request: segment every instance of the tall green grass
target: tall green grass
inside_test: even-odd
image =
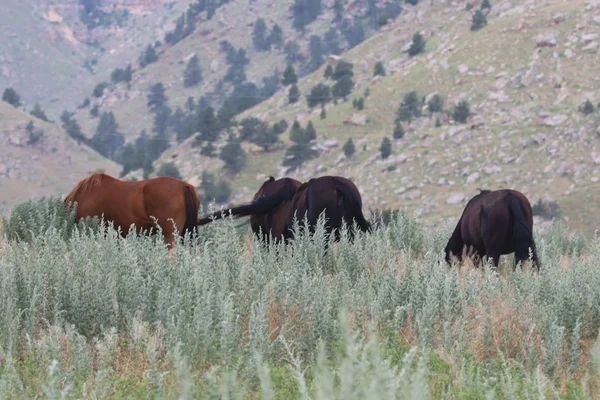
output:
[[[559,224],[537,240],[542,267],[540,274],[513,268],[510,260],[499,269],[446,266],[441,252],[453,226],[431,231],[401,212],[370,235],[360,234],[352,243],[345,234],[338,244],[327,239],[322,221],[312,238],[301,233],[290,245],[263,245],[228,219],[210,224],[178,246],[172,263],[165,245],[157,239],[133,234],[123,239],[113,229],[89,229],[56,216],[59,202],[27,209],[21,231],[30,233],[26,240],[15,240],[10,231],[19,208],[4,225],[8,239],[0,250],[0,395],[9,398],[255,398],[267,399],[461,398],[598,398],[600,345],[596,341],[600,320],[600,246],[597,240],[572,235]]]

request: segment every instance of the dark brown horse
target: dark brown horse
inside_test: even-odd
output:
[[[133,223],[137,232],[144,230],[153,230],[157,226],[151,217],[155,217],[162,231],[169,248],[173,247],[177,234],[183,234],[194,229],[197,225],[200,200],[193,186],[183,181],[169,177],[161,177],[135,182],[123,181],[102,173],[96,173],[80,181],[64,200],[66,205],[77,201],[77,219],[104,215],[104,220],[113,222],[115,228],[120,228],[124,237]],[[177,226],[178,232],[174,231],[173,220]]]
[[[532,250],[532,260],[538,272],[540,265],[537,257],[533,235],[533,226],[532,209],[529,201],[523,194],[515,190],[505,189],[493,191],[482,190],[468,202],[456,227],[445,248],[445,260],[450,263],[451,253],[461,261],[464,248],[470,254],[475,253],[482,258],[486,255],[493,260],[494,267],[498,266],[500,255],[515,253],[515,260],[517,264],[529,259],[529,250]]]
[[[266,241],[269,241],[270,234],[277,242],[282,238],[287,229],[287,218],[291,201],[295,193],[297,188],[301,186],[301,182],[291,178],[283,178],[276,180],[271,175],[261,186],[250,203],[230,208],[223,211],[215,212],[199,220],[197,225],[204,225],[214,220],[229,216],[251,216],[250,222],[253,233]]]
[[[338,176],[324,176],[309,180],[297,189],[288,215],[286,237],[292,237],[291,228],[295,217],[302,226],[306,217],[309,228],[313,231],[321,213],[325,213],[326,223],[325,227],[328,233],[335,232],[335,239],[339,240],[341,227],[344,221],[350,229],[355,221],[360,230],[366,233],[370,228],[370,224],[366,220],[362,212],[362,201],[359,190],[353,182],[346,178]]]

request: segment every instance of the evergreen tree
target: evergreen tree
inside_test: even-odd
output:
[[[200,132],[200,136],[201,140],[205,141],[212,142],[217,139],[220,131],[220,127],[219,122],[215,115],[213,107],[208,107],[200,112],[197,117],[198,121],[197,126]]]
[[[154,133],[163,138],[168,138],[168,127],[171,114],[171,110],[168,106],[164,106],[159,108],[155,111],[153,127],[152,129]]]
[[[186,101],[185,106],[186,111],[191,113],[192,112],[195,110],[196,106],[193,96],[192,98],[190,95]]]
[[[595,108],[592,102],[588,99],[587,99],[582,107],[580,107],[581,112],[586,115],[587,115],[591,114],[595,112]]]
[[[411,56],[415,56],[421,53],[425,50],[425,42],[421,33],[420,32],[416,32],[413,36],[411,45],[407,53]]]
[[[3,93],[2,100],[10,104],[14,107],[17,108],[21,106],[20,95],[12,88],[6,88],[4,92]]]
[[[296,143],[287,149],[282,164],[291,168],[294,169],[304,162],[316,157],[317,153],[312,148],[310,144],[311,138],[316,138],[316,132],[311,122],[305,131],[296,120],[294,121],[290,133],[290,140]]]
[[[324,106],[322,106],[320,116],[321,119],[325,119],[326,117],[326,110]]]
[[[100,105],[96,104],[90,109],[90,116],[93,118],[95,118],[99,116],[99,106]]]
[[[204,171],[201,176],[202,181],[198,188],[203,192],[202,201],[203,207],[207,207],[213,201],[218,204],[223,204],[230,198],[232,191],[230,185],[225,181],[217,181],[212,173]]]
[[[345,98],[350,94],[354,85],[353,81],[350,76],[346,75],[336,81],[331,90],[332,95],[334,99]]]
[[[480,8],[481,10],[488,9],[486,10],[491,10],[492,6],[491,5],[490,0],[484,0],[481,3]]]
[[[353,23],[347,23],[342,26],[342,32],[348,43],[350,48],[352,48],[356,46],[364,41],[366,37],[364,27],[361,21],[356,21]]]
[[[265,151],[269,150],[272,145],[279,142],[277,130],[267,127],[269,125],[262,123],[249,141],[261,147]]]
[[[481,29],[485,26],[487,25],[487,18],[485,14],[483,13],[481,9],[477,9],[473,14],[471,28],[470,26],[471,31],[477,31]]]
[[[340,22],[343,18],[344,10],[345,12],[344,6],[342,0],[335,0],[334,3],[333,7],[335,16],[334,18],[334,22]]]
[[[327,65],[327,66],[324,72],[324,78],[326,79],[330,79],[332,77],[333,73],[333,69],[332,69],[331,65]]]
[[[293,15],[293,27],[298,30],[303,31],[306,25],[310,24],[313,21],[321,14],[322,8],[321,0],[295,0],[291,8]]]
[[[140,67],[143,68],[152,63],[156,62],[158,59],[158,57],[154,48],[152,45],[148,45],[146,49],[141,56],[139,60]]]
[[[36,117],[45,121],[49,121],[45,113],[39,104],[40,103],[35,103],[34,107],[30,112],[30,114]]]
[[[379,149],[381,154],[381,158],[384,159],[388,158],[391,154],[392,150],[392,145],[390,140],[388,137],[384,137],[381,144]]]
[[[455,122],[464,123],[466,123],[467,120],[470,115],[470,107],[467,101],[465,100],[461,100],[455,107],[452,115]]]
[[[311,89],[311,92],[306,96],[308,107],[312,108],[319,104],[323,106],[330,101],[331,97],[331,92],[330,87],[322,83],[319,83]]]
[[[282,134],[283,133],[287,130],[288,126],[287,120],[283,119],[273,125],[273,131],[278,135]]]
[[[61,117],[62,125],[68,135],[74,139],[79,143],[88,143],[88,139],[84,136],[79,125],[75,119],[72,119],[69,113],[65,111]]]
[[[153,112],[155,112],[161,108],[166,105],[167,99],[165,95],[165,88],[161,82],[155,84],[150,87],[150,92],[147,96],[147,105],[149,109]]]
[[[216,147],[210,142],[209,141],[206,145],[201,148],[200,153],[202,155],[208,157],[215,157],[215,155]]]
[[[355,153],[355,146],[353,141],[351,137],[344,145],[343,148],[344,155],[348,158],[351,158]]]
[[[358,110],[360,110],[364,109],[364,98],[360,97],[362,98],[359,98],[357,102],[357,106],[356,106]]]
[[[401,121],[407,121],[410,123],[413,117],[420,117],[422,104],[420,100],[416,91],[412,91],[405,94],[403,99],[397,112],[397,119]]]
[[[282,84],[285,86],[294,85],[297,83],[298,79],[297,75],[292,65],[290,64],[289,63],[283,74]]]
[[[241,127],[239,133],[239,140],[244,141],[248,141],[252,139],[260,130],[268,130],[268,125],[264,122],[257,118],[253,117],[247,117],[240,121],[240,125]]]
[[[428,105],[428,109],[431,114],[435,113],[436,112],[442,112],[443,110],[444,101],[442,97],[438,94],[436,94],[429,100]]]
[[[97,84],[93,90],[93,93],[92,93],[94,97],[99,98],[103,96],[104,92],[104,90],[108,87],[108,83],[106,82],[102,82],[98,84]]]
[[[327,51],[330,54],[338,55],[341,54],[342,50],[340,46],[340,39],[337,30],[331,27],[324,35],[324,44]]]
[[[184,87],[192,87],[197,85],[201,82],[202,78],[202,71],[200,67],[198,58],[195,54],[188,62],[184,71]]]
[[[283,33],[281,28],[278,24],[274,24],[268,37],[267,41],[267,45],[274,48],[279,49],[283,46]]]
[[[300,96],[300,92],[296,84],[293,84],[290,88],[288,94],[288,102],[291,104],[295,103],[299,100]]]
[[[177,167],[173,162],[168,162],[163,164],[162,164],[158,170],[157,171],[156,175],[159,176],[171,177],[177,179],[182,180],[182,178],[178,168]]]
[[[231,172],[234,173],[238,172],[242,169],[246,162],[246,155],[241,146],[239,142],[234,135],[230,135],[227,142],[225,146],[221,149],[220,158],[225,164],[225,168]]]
[[[284,52],[286,56],[286,61],[289,65],[299,60],[300,45],[297,42],[293,41],[289,41],[285,43],[284,48]]]
[[[395,125],[393,133],[393,138],[397,140],[403,138],[405,134],[405,131],[402,124],[400,120],[396,120],[395,123]]]
[[[315,129],[313,124],[310,120],[305,130],[305,135],[308,141],[316,140],[317,136],[316,129]]]
[[[377,76],[385,76],[386,74],[384,66],[382,62],[380,61],[375,65],[374,74],[372,75]]]
[[[301,126],[297,120],[295,120],[292,125],[290,132],[290,140],[296,143],[308,143],[308,141],[305,141],[305,134],[304,130]]]
[[[320,37],[315,35],[311,35],[309,39],[309,45],[310,59],[307,67],[310,72],[317,70],[325,61],[325,49],[322,41]]]
[[[104,112],[101,116],[96,132],[90,141],[91,146],[102,155],[113,160],[117,150],[123,146],[124,142],[124,137],[118,130],[118,126],[115,118],[112,112]]]
[[[263,18],[260,18],[255,21],[252,37],[254,46],[258,51],[263,51],[268,50],[269,47],[266,35],[267,31],[267,27],[265,22]]]

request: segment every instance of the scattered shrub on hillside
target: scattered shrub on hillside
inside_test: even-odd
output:
[[[385,76],[386,74],[385,68],[382,62],[380,61],[378,62],[377,62],[375,66],[373,75],[376,76]]]
[[[482,0],[480,7],[481,10],[488,9],[486,10],[491,10],[492,6],[491,5],[490,0]]]
[[[296,84],[293,84],[290,88],[288,92],[288,102],[291,104],[295,103],[299,100],[300,96],[300,92]]]
[[[328,64],[324,71],[324,75],[323,75],[325,79],[329,79],[332,77],[333,73],[333,69],[331,65],[329,64]]]
[[[331,100],[331,90],[329,86],[323,83],[319,83],[312,88],[310,92],[306,97],[307,103],[310,108],[314,108],[315,106],[319,105],[323,106]]]
[[[462,123],[466,123],[468,118],[471,115],[469,103],[466,100],[462,100],[455,106],[452,115],[455,122]]]
[[[443,112],[444,100],[439,94],[436,94],[429,100],[428,105],[428,111],[432,114],[438,112]]]
[[[181,175],[177,166],[172,162],[166,162],[168,163],[163,163],[156,172],[156,176],[158,177],[162,176],[166,177],[170,177],[178,179],[182,179]]]
[[[125,69],[119,68],[115,69],[111,74],[111,81],[115,84],[119,83],[120,82],[130,83],[132,79],[132,73],[133,73],[131,65],[129,63]]]
[[[229,183],[223,180],[217,180],[213,174],[205,170],[202,174],[201,183],[198,188],[202,191],[201,198],[201,202],[205,210],[213,200],[216,204],[223,204],[228,201],[232,193],[232,189]]]
[[[382,141],[379,149],[381,156],[382,160],[387,158],[391,155],[392,151],[392,145],[390,140],[388,137],[384,137]]]
[[[281,83],[285,86],[294,85],[298,82],[298,78],[294,68],[290,63],[286,68],[283,73],[283,78]]]
[[[104,92],[104,90],[108,87],[108,83],[106,82],[102,82],[98,84],[97,84],[93,90],[93,93],[92,93],[94,97],[99,98],[103,96]]]
[[[417,32],[413,34],[412,41],[411,45],[408,50],[408,54],[411,56],[415,56],[425,51],[425,42],[421,33]]]
[[[35,117],[45,121],[49,121],[49,120],[44,111],[39,104],[40,103],[35,103],[35,104],[33,108],[30,112],[31,115],[35,116]]]
[[[98,117],[100,109],[98,104],[95,104],[90,110],[89,112],[91,117],[94,118]]]
[[[532,210],[534,216],[539,216],[547,220],[551,220],[560,216],[561,214],[561,210],[557,202],[553,201],[538,199],[538,201],[533,205]]]
[[[259,18],[255,21],[252,36],[254,48],[259,51],[265,51],[269,49],[269,45],[267,39],[267,27],[264,18]]]
[[[403,99],[396,113],[396,119],[410,123],[413,118],[417,118],[422,115],[422,111],[423,104],[416,91],[412,91],[404,94]]]
[[[579,111],[586,115],[587,115],[591,114],[595,112],[595,108],[592,102],[588,99],[587,98],[585,102],[583,105],[579,107]]]
[[[312,22],[321,14],[322,10],[322,5],[321,0],[294,0],[294,3],[291,7],[292,14],[293,18],[293,27],[300,31],[304,31],[305,27]]]
[[[347,158],[351,158],[355,153],[355,146],[353,141],[351,137],[350,139],[347,140],[343,147],[343,150],[344,154]]]
[[[231,134],[230,133],[228,140],[226,144],[221,150],[219,158],[225,163],[225,169],[232,173],[236,173],[240,171],[244,166],[247,160],[247,156],[241,146],[240,141],[238,138]]]
[[[400,120],[396,120],[393,132],[393,138],[397,140],[398,140],[403,138],[405,134],[405,131],[403,126]]]
[[[21,106],[20,95],[14,89],[9,87],[5,89],[3,93],[2,100],[10,104],[14,107],[17,108]]]
[[[481,29],[485,26],[487,25],[487,16],[483,13],[481,9],[477,9],[473,14],[471,28],[470,26],[471,31],[477,31]]]
[[[184,87],[192,87],[198,85],[202,80],[202,71],[199,64],[199,60],[197,56],[198,55],[194,55],[188,62],[184,71],[183,75]]]
[[[156,62],[158,59],[155,49],[152,45],[148,45],[147,47],[140,57],[139,60],[140,67],[143,68],[152,63]]]

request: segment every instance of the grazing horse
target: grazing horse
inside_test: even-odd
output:
[[[183,181],[169,177],[161,177],[135,182],[123,181],[102,173],[96,173],[80,181],[64,200],[65,206],[77,201],[76,219],[104,215],[105,221],[112,221],[116,228],[120,227],[124,237],[128,234],[131,224],[135,225],[136,232],[146,229],[151,230],[158,224],[162,229],[167,246],[172,250],[177,234],[183,234],[193,231],[197,225],[200,200],[193,186]],[[172,222],[167,220],[172,218],[178,228],[176,233]],[[156,224],[151,217],[157,218]]]
[[[532,261],[539,272],[540,265],[537,257],[533,235],[533,226],[532,209],[529,201],[523,194],[515,190],[505,189],[493,191],[482,190],[468,202],[445,248],[445,259],[450,265],[450,257],[451,253],[461,261],[465,245],[469,254],[474,250],[482,259],[485,254],[493,260],[494,267],[498,266],[500,255],[515,252],[515,260],[517,264],[528,259],[530,248],[532,252]]]
[[[198,225],[204,225],[214,220],[229,216],[251,216],[250,222],[253,233],[264,240],[268,242],[270,235],[278,242],[284,235],[287,230],[287,218],[291,201],[295,193],[297,188],[301,186],[301,182],[291,178],[283,178],[276,180],[270,175],[254,196],[252,202],[244,205],[233,207],[223,211],[214,212],[206,217],[199,219]]]
[[[362,212],[362,200],[358,189],[354,183],[346,178],[338,176],[324,176],[311,179],[298,188],[292,202],[287,221],[288,227],[292,226],[295,217],[301,225],[306,217],[309,228],[312,232],[317,223],[320,214],[324,212],[326,220],[325,226],[328,233],[335,232],[335,239],[339,240],[343,221],[350,228],[355,220],[359,229],[364,232],[370,230],[371,226],[366,220]],[[286,229],[286,238],[291,236],[291,229]]]

